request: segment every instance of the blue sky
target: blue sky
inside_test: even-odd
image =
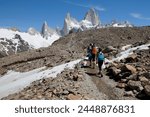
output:
[[[123,21],[127,20],[133,24],[138,26],[145,25],[150,25],[150,0],[0,0],[0,27],[16,27],[22,30],[22,31],[26,31],[29,27],[33,27],[40,31],[42,25],[44,21],[47,21],[49,26],[53,28],[58,27],[56,26],[62,27],[67,12],[70,12],[72,17],[73,17],[80,21],[84,18],[85,14],[89,9],[91,7],[95,8],[97,12],[99,15],[101,22],[105,24],[111,22],[111,20]]]

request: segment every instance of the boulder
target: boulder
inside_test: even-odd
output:
[[[149,79],[150,79],[150,72],[146,72],[142,74],[144,76]]]
[[[117,67],[111,67],[110,70],[113,76],[117,76],[121,71],[122,70],[115,68]]]
[[[150,85],[146,85],[144,88],[145,93],[149,96],[150,96]]]
[[[116,86],[116,87],[121,88],[125,88],[126,86],[126,84],[124,83],[118,83]]]
[[[137,74],[133,74],[128,77],[125,78],[129,81],[130,80],[135,80],[136,82],[137,78]]]
[[[70,93],[67,97],[68,100],[81,100],[82,98],[82,96],[78,94],[77,95],[71,94]]]
[[[112,51],[117,51],[117,49],[112,46],[110,46],[106,47],[103,51],[105,53],[114,52]]]
[[[135,74],[137,72],[135,67],[127,64],[123,65],[125,66],[122,66],[121,70],[125,72],[128,71],[129,71],[133,74]]]
[[[143,90],[143,86],[142,86],[140,81],[137,81],[129,80],[127,84],[127,85],[130,89],[139,91]]]
[[[146,77],[142,76],[140,76],[139,79],[141,82],[144,82],[147,83],[145,82],[149,83],[149,81]]]
[[[126,63],[130,63],[138,61],[137,60],[137,55],[135,54],[131,54],[133,55],[128,56],[125,60]]]
[[[143,70],[141,67],[136,67],[137,71],[140,72]]]
[[[113,67],[119,68],[119,64],[115,62],[112,62],[111,65]]]
[[[127,83],[128,80],[126,79],[121,79],[121,81],[119,82],[123,83]]]
[[[124,96],[130,96],[134,97],[134,93],[131,91],[126,91],[125,93],[124,91]]]
[[[130,76],[131,74],[131,72],[127,71],[129,72],[121,72],[119,75],[120,78],[123,79],[124,79]]]
[[[64,95],[68,95],[69,93],[69,91],[67,90],[65,90],[61,93]]]

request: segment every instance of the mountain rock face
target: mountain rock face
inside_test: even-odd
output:
[[[15,34],[13,38],[9,39],[5,38],[0,38],[0,58],[5,56],[20,52],[29,50],[30,48],[29,44],[22,39],[20,35],[16,34]]]
[[[69,34],[70,31],[73,32],[88,30],[89,29],[94,28],[100,25],[100,21],[98,15],[98,13],[97,15],[94,9],[90,9],[86,14],[85,18],[83,18],[85,19],[79,22],[74,18],[71,17],[69,13],[67,14],[65,19],[64,22],[64,26],[62,30],[62,35],[66,35]]]
[[[95,10],[96,9],[91,8],[87,13],[84,19],[85,20],[91,22],[92,25],[95,26],[99,25],[100,23],[99,17]]]
[[[57,32],[55,30],[50,28],[47,23],[46,21],[45,21],[42,27],[41,35],[45,38],[48,39],[48,37],[50,37],[55,33]]]
[[[80,27],[79,22],[75,19],[70,16],[70,13],[67,13],[66,17],[64,21],[64,26],[62,30],[62,35],[67,35],[68,34],[70,30],[74,29],[78,30]]]

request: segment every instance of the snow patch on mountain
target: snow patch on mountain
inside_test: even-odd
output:
[[[144,50],[149,49],[150,45],[150,44],[147,44],[139,46],[131,48],[130,48],[126,50],[121,52],[117,55],[116,54],[116,58],[112,59],[112,61],[120,61],[120,60],[128,57],[128,56],[133,54],[133,51],[138,50]]]
[[[65,69],[73,69],[75,65],[81,61],[81,59],[80,59],[64,64],[51,68],[48,68],[48,69],[45,67],[40,68],[27,72],[22,73],[13,71],[7,71],[9,72],[5,75],[1,77],[0,78],[0,99],[4,97],[9,95],[10,94],[15,93],[22,90],[24,88],[28,86],[34,81],[45,78],[55,77]]]

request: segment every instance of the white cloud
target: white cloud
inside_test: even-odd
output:
[[[99,11],[105,11],[106,9],[98,6],[94,6],[92,7]]]
[[[131,13],[130,15],[135,18],[143,20],[150,20],[150,17],[145,17],[138,13]]]
[[[65,3],[70,4],[76,6],[87,8],[94,8],[99,11],[105,11],[106,9],[102,7],[94,5],[86,5],[74,3],[69,1],[65,1]]]

